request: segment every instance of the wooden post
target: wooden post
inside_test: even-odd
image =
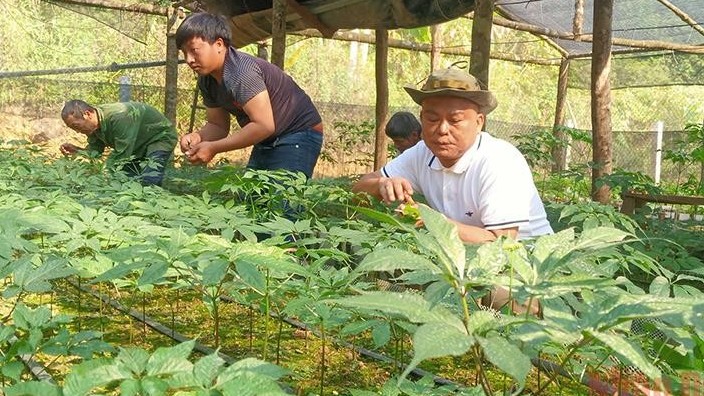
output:
[[[176,126],[178,96],[178,88],[177,84],[178,76],[178,49],[176,45],[175,33],[180,23],[182,16],[182,12],[178,8],[170,7],[167,11],[167,26],[166,55],[165,78],[165,96],[164,113],[167,118]]]
[[[561,144],[566,140],[566,135],[562,129],[565,124],[564,119],[567,91],[570,60],[566,58],[563,58],[560,65],[559,71],[557,91],[555,117],[554,119],[553,134],[560,143],[553,148],[552,152],[553,162],[552,171],[557,172],[565,170],[566,166],[566,146]]]
[[[385,132],[385,127],[388,116],[389,89],[388,86],[388,31],[385,29],[376,29],[375,33],[376,37],[375,70],[376,80],[376,119],[374,163],[374,170],[378,170],[386,163],[387,157],[387,144]]]
[[[597,188],[596,181],[600,178],[611,173],[612,169],[612,128],[610,108],[611,100],[610,83],[609,78],[611,63],[613,0],[594,1],[593,11],[594,19],[591,73],[591,112],[593,140],[592,144],[593,154],[592,185],[592,200],[607,204],[610,197],[610,188],[605,185]]]
[[[272,42],[271,63],[277,66],[284,71],[284,67],[286,44],[286,0],[273,0],[272,17]]]
[[[573,33],[576,41],[581,41],[581,36],[583,32],[584,7],[584,0],[575,0],[575,12],[573,20]]]
[[[471,49],[469,72],[477,78],[483,86],[484,90],[489,88],[489,69],[491,38],[491,33],[493,21],[493,16],[494,0],[476,0],[475,6],[474,17],[472,26]]]
[[[431,59],[430,68],[431,72],[439,68],[440,66],[440,58],[442,46],[442,25],[438,24],[430,26],[431,40]]]

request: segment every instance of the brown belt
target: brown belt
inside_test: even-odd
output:
[[[323,126],[322,122],[311,127],[311,129],[312,129],[322,134],[323,132]]]

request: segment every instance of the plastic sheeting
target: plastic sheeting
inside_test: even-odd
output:
[[[473,11],[474,0],[298,0],[298,3],[310,10],[326,26],[333,29],[351,29],[360,28],[369,29],[384,28],[388,29],[403,28],[412,28],[446,22]],[[228,1],[208,0],[204,3],[207,9],[230,16],[233,26],[233,44],[238,47],[271,37],[272,0],[232,0]],[[289,7],[287,11],[287,31],[297,31],[314,27],[305,23],[302,18]]]

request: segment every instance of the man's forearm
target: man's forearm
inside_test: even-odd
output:
[[[230,131],[214,123],[208,122],[197,132],[201,137],[202,141],[214,141],[222,139],[226,137]]]
[[[271,136],[275,132],[266,129],[266,128],[254,122],[251,122],[239,131],[230,135],[215,141],[214,140],[215,149],[218,153],[245,148],[257,144]]]
[[[365,192],[373,196],[378,199],[382,198],[379,191],[379,181],[383,176],[373,173],[364,175],[364,176],[352,186],[352,192],[357,193],[361,192]]]
[[[468,243],[481,243],[490,242],[496,240],[499,236],[504,235],[515,239],[517,236],[517,228],[504,229],[498,230],[487,230],[483,228],[464,224],[454,220],[449,220],[457,225],[459,236],[462,241]]]

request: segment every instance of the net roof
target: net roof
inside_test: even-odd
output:
[[[697,28],[704,32],[704,0],[615,0],[613,15],[613,37],[631,40],[642,40],[661,41],[678,44],[704,46],[704,35]],[[495,4],[500,12],[504,13],[510,19],[561,32],[572,33],[573,23],[575,12],[575,0],[497,0]],[[591,53],[591,43],[559,39],[553,40],[571,55],[587,55]],[[584,11],[582,34],[592,34],[593,9],[594,0],[584,0],[583,13]],[[679,10],[691,19],[688,23],[671,8]],[[623,50],[625,47],[614,46],[613,51]]]
[[[459,17],[473,11],[475,0],[296,0],[326,27],[334,30],[359,28],[376,29],[412,28],[440,23]],[[614,0],[613,25],[613,37],[631,40],[646,40],[688,45],[704,46],[704,0]],[[234,44],[240,46],[268,38],[271,33],[271,16],[272,0],[196,0],[203,8],[230,16],[234,26]],[[496,0],[496,10],[512,20],[567,34],[572,33],[575,10],[575,0]],[[560,39],[552,39],[571,56],[590,55],[592,43]],[[316,27],[288,6],[286,19],[288,32]],[[583,0],[583,34],[591,34],[594,0]],[[613,46],[615,52],[631,48],[620,46]]]

